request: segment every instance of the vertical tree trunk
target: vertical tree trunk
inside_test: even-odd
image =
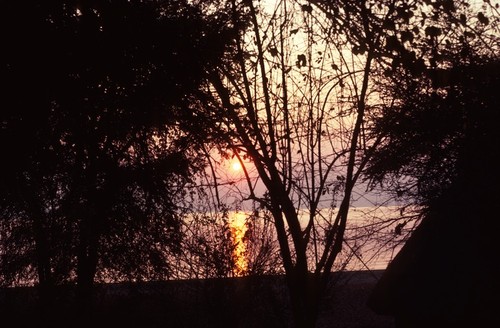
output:
[[[76,313],[81,327],[85,327],[89,326],[92,315],[94,299],[94,280],[96,272],[97,262],[97,237],[96,233],[89,222],[86,222],[85,226],[81,227],[81,239],[79,249],[77,271],[76,309]]]
[[[37,268],[38,282],[37,288],[38,296],[39,308],[42,322],[48,323],[52,322],[53,312],[54,290],[54,284],[51,267],[50,243],[46,227],[45,216],[42,209],[42,201],[39,196],[32,191],[37,190],[41,190],[40,187],[31,185],[27,183],[21,187],[21,192],[27,200],[28,210],[32,219],[32,223],[33,235],[35,243],[35,257],[34,262]]]
[[[323,295],[322,290],[325,290],[320,287],[321,281],[320,276],[308,272],[303,270],[294,270],[294,272],[287,275],[288,288],[289,288],[293,319],[295,328],[315,328],[319,315],[319,304],[320,300]]]
[[[36,256],[36,261],[38,276],[38,284],[37,289],[40,314],[40,319],[48,328],[53,320],[54,312],[54,285],[50,263],[49,247],[46,235],[40,218],[36,217],[34,221],[35,230]]]

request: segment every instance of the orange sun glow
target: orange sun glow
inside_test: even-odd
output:
[[[236,172],[240,171],[241,169],[242,171],[242,167],[240,162],[238,161],[233,161],[231,165],[231,169]]]
[[[235,259],[235,267],[233,268],[233,272],[235,276],[244,276],[248,269],[248,260],[246,256],[246,249],[245,234],[248,228],[246,222],[246,214],[238,212],[232,216],[230,221],[231,235],[235,248],[233,251],[233,256]]]

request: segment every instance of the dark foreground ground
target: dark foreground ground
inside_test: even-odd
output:
[[[41,314],[36,301],[36,292],[32,288],[0,289],[0,327],[50,327],[57,328],[75,327],[85,319],[88,323],[88,327],[152,328],[167,327],[198,327],[209,328],[213,327],[264,328],[290,327],[290,312],[287,304],[283,276],[179,281],[127,284],[112,284],[97,286],[94,309],[83,318],[76,316],[73,301],[74,289],[61,287],[56,304],[52,306],[49,314]],[[339,328],[394,328],[393,318],[378,315],[366,306],[367,299],[381,272],[360,271],[346,273],[339,277],[325,299],[318,324],[318,328],[334,327]]]

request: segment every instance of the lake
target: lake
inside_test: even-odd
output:
[[[383,270],[398,252],[403,244],[411,225],[408,221],[411,216],[403,216],[398,206],[387,206],[383,207],[354,207],[350,209],[343,250],[338,259],[334,270]],[[255,248],[262,247],[274,247],[278,249],[277,244],[272,245],[271,239],[275,238],[274,228],[270,222],[265,223],[264,218],[249,218],[249,212],[236,211],[229,213],[228,220],[234,247],[233,255],[236,259],[235,264],[235,275],[242,275],[249,270],[256,259]],[[325,229],[335,218],[336,210],[322,209],[315,222],[316,230],[314,237],[317,242],[316,248],[311,246],[308,252],[311,270],[315,265],[315,259],[319,257],[316,250],[321,247],[321,243]],[[302,222],[304,227],[308,216],[307,212],[301,212],[298,216],[303,218]],[[268,243],[262,242],[262,238],[268,238]],[[254,245],[256,239],[260,241],[260,245]]]

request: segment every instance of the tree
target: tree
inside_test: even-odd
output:
[[[221,205],[211,210],[203,206],[210,202],[210,196],[204,194],[204,198],[200,199],[201,204],[191,199],[190,204],[194,210],[185,212],[184,221],[182,227],[182,234],[183,238],[179,252],[170,256],[169,262],[174,263],[175,272],[172,278],[179,279],[197,279],[220,278],[248,276],[258,276],[281,273],[281,260],[279,254],[279,248],[275,239],[275,234],[267,213],[255,209],[250,215],[245,212],[233,212]]]
[[[494,242],[496,233],[492,227],[495,216],[490,207],[499,201],[497,187],[500,180],[496,164],[490,159],[498,157],[500,138],[496,124],[500,115],[497,93],[500,84],[498,48],[499,42],[497,7],[485,2],[482,7],[453,12],[450,18],[459,27],[447,33],[440,33],[440,39],[420,55],[426,65],[417,70],[411,63],[397,63],[382,85],[388,96],[394,99],[394,105],[384,109],[384,114],[376,122],[373,132],[385,138],[367,166],[366,174],[373,185],[381,185],[396,196],[408,199],[419,205],[421,221],[397,256],[387,269],[371,297],[370,304],[376,312],[394,315],[399,327],[436,325],[447,326],[470,324],[479,325],[498,321],[491,299],[500,289],[497,280],[498,268],[491,260],[499,250]],[[474,263],[466,262],[473,257]]]
[[[498,247],[495,243],[496,231],[490,228],[495,224],[495,215],[491,206],[500,200],[497,188],[500,178],[496,165],[491,159],[499,156],[500,137],[496,124],[500,115],[497,91],[500,86],[500,62],[497,54],[490,57],[467,54],[463,52],[461,56],[451,61],[448,69],[441,73],[447,78],[437,80],[434,74],[419,79],[422,87],[412,89],[416,97],[403,96],[401,106],[394,107],[380,123],[379,128],[385,131],[388,141],[373,157],[374,161],[367,172],[379,183],[386,184],[390,189],[395,185],[404,196],[413,195],[421,206],[422,220],[400,252],[387,269],[371,297],[370,305],[374,310],[395,316],[399,327],[434,324],[445,326],[464,324],[488,324],[498,321],[491,298],[499,292],[500,286],[496,278],[500,272],[491,260],[498,252]],[[395,162],[384,164],[383,158],[402,149],[401,157]],[[406,298],[395,290],[405,290]],[[474,259],[474,263],[468,263],[467,259]],[[400,84],[402,90],[407,84]],[[416,276],[420,277],[409,283]]]
[[[470,134],[479,134],[478,130],[493,131],[492,127],[482,126],[489,123],[488,115],[495,115],[491,91],[495,84],[494,78],[485,73],[490,69],[495,72],[498,47],[498,29],[495,16],[496,8],[490,7],[493,13],[487,11],[487,6],[480,12],[456,11],[451,18],[459,27],[441,38],[438,45],[434,43],[438,40],[429,40],[430,45],[420,53],[420,61],[427,64],[415,69],[414,62],[399,62],[384,75],[391,75],[380,83],[386,94],[394,100],[394,105],[386,108],[376,122],[374,134],[384,135],[384,141],[369,164],[368,176],[374,184],[382,182],[387,190],[401,197],[408,197],[426,207],[440,196],[457,178],[461,171],[460,167],[471,165],[459,163],[464,160],[470,160],[484,151],[477,151],[477,147],[489,144],[489,142],[472,142],[467,139],[477,139]],[[474,156],[464,155],[472,151],[471,146],[479,153]]]
[[[374,126],[367,126],[366,132],[381,138],[380,148],[384,149],[387,136],[382,127],[397,124],[402,139],[410,137],[411,131],[420,135],[420,139],[412,139],[415,143],[403,143],[389,151],[382,152],[387,157],[377,156],[369,165],[384,165],[390,171],[390,165],[398,165],[403,161],[419,161],[418,152],[424,149],[428,150],[438,144],[430,145],[432,139],[450,132],[443,130],[451,125],[443,123],[447,120],[447,113],[436,111],[434,116],[420,117],[414,112],[416,120],[425,119],[417,124],[411,119],[405,120],[406,126],[395,117],[393,108],[399,108],[401,102],[411,99],[418,100],[422,95],[419,90],[425,90],[429,93],[433,92],[435,85],[446,83],[450,78],[448,68],[472,53],[487,57],[495,54],[498,47],[498,6],[487,1],[482,2],[460,1],[417,1],[409,3],[403,1],[365,2],[345,0],[334,4],[322,1],[313,1],[316,5],[329,15],[341,31],[345,32],[358,51],[366,51],[367,47],[375,51],[374,57],[377,64],[373,66],[372,82],[381,100],[379,112],[371,118]],[[439,168],[442,164],[443,157],[439,155],[421,166],[414,164],[413,169],[427,170],[426,187],[415,181],[415,175],[410,172],[399,172],[398,178],[394,175],[386,175],[383,184],[379,184],[380,180],[371,172],[361,180],[369,184],[367,190],[378,190],[403,205],[400,210],[401,216],[394,224],[394,231],[404,243],[409,234],[419,223],[425,206],[422,197],[424,191],[420,188],[421,193],[415,192],[417,187],[427,188],[427,192],[433,193],[446,184],[448,176],[443,171],[430,169],[429,165]],[[427,124],[441,130],[440,134],[431,128],[422,128]],[[439,146],[434,148],[434,155],[443,153]],[[346,17],[338,14],[343,12],[349,13]],[[366,26],[373,33],[365,33]],[[393,143],[388,149],[398,144]]]
[[[364,117],[369,109],[369,79],[373,57],[371,51],[366,57],[360,53],[350,53],[352,44],[340,33],[328,38],[328,21],[308,5],[285,1],[273,7],[260,8],[252,2],[233,3],[235,26],[240,19],[236,12],[244,11],[251,23],[247,31],[239,37],[234,65],[223,67],[212,75],[211,87],[216,91],[221,110],[216,117],[223,124],[226,146],[236,157],[254,167],[261,184],[265,186],[265,193],[260,194],[246,168],[245,173],[248,179],[248,197],[271,213],[279,244],[284,268],[287,277],[295,323],[299,327],[314,326],[322,290],[327,284],[333,266],[342,246],[353,189],[365,164],[371,148],[377,144],[377,140],[367,140],[363,132]],[[321,217],[320,208],[327,206],[339,206],[338,215],[333,219]],[[306,214],[305,222],[301,218],[302,209]]]
[[[76,281],[84,298],[88,297],[94,280],[108,281],[168,277],[171,270],[165,259],[167,253],[178,251],[180,220],[175,201],[184,196],[183,187],[202,164],[193,135],[185,131],[202,131],[202,121],[192,115],[202,96],[198,88],[208,69],[220,60],[229,40],[224,31],[224,15],[207,16],[184,0],[165,3],[130,1],[85,3],[67,1],[55,3],[8,3],[2,9],[2,37],[7,45],[2,69],[3,101],[1,139],[3,153],[1,195],[1,285],[38,284],[46,291],[53,285]]]
[[[231,1],[234,10],[233,25],[237,27],[241,17],[249,17],[250,24],[238,37],[234,62],[213,72],[209,88],[217,94],[212,101],[221,108],[214,115],[214,127],[224,138],[226,150],[246,165],[245,172],[249,189],[242,199],[252,200],[271,213],[279,244],[288,284],[296,327],[311,327],[315,325],[320,298],[343,246],[350,205],[370,157],[383,142],[384,134],[372,133],[374,120],[384,114],[384,108],[392,106],[395,99],[387,96],[374,79],[384,79],[391,74],[392,69],[403,63],[417,72],[437,61],[436,45],[444,40],[441,36],[456,32],[453,24],[460,22],[463,12],[458,10],[453,2],[418,1],[410,4],[402,1],[365,1],[311,2],[282,1],[275,4]],[[319,210],[325,206],[339,207],[334,218],[324,218]],[[262,185],[265,193],[258,190]]]

